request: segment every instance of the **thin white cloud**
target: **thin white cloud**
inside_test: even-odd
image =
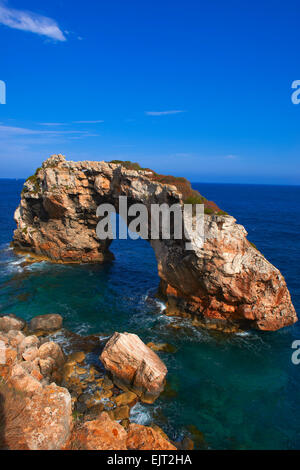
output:
[[[55,20],[29,11],[13,9],[8,7],[2,1],[0,4],[0,23],[11,28],[24,31],[28,31],[34,33],[50,38],[57,41],[66,41],[66,37],[62,31],[59,27]]]
[[[65,124],[63,123],[58,123],[50,122],[46,122],[44,123],[40,123],[40,125],[45,126],[50,126],[48,127],[53,126],[61,126]]]
[[[101,120],[93,120],[95,121],[91,120],[90,121],[88,120],[86,121],[73,121],[73,123],[78,124],[93,124],[102,123],[105,121]]]
[[[95,134],[91,134],[87,131],[64,130],[38,130],[26,128],[9,126],[4,125],[0,125],[0,134],[7,136],[15,136],[38,135],[72,135],[91,136],[95,136]]]
[[[180,110],[169,110],[165,111],[146,111],[145,114],[149,116],[159,116],[168,115],[177,114],[185,112],[186,111]]]
[[[101,120],[85,120],[81,121],[74,121],[70,123],[66,123],[60,122],[61,123],[55,122],[49,122],[39,123],[40,125],[45,126],[51,126],[55,127],[56,126],[60,126],[72,124],[95,124],[102,123],[105,121]]]

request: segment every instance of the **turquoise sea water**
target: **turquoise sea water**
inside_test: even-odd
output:
[[[115,240],[111,246],[117,260],[109,264],[102,265],[66,266],[49,264],[44,262],[22,268],[22,258],[15,256],[9,246],[14,227],[13,212],[18,204],[23,181],[0,180],[0,314],[14,313],[28,320],[37,314],[60,313],[64,318],[65,327],[81,334],[97,333],[105,336],[117,331],[136,332],[144,341],[167,342],[178,348],[176,354],[160,353],[168,368],[168,392],[157,400],[154,405],[136,405],[132,412],[133,419],[143,424],[149,424],[154,420],[175,441],[191,431],[191,425],[196,426],[204,435],[197,440],[197,448],[226,449],[300,449],[300,408],[299,403],[300,367],[291,363],[292,342],[300,337],[300,323],[275,333],[252,332],[230,335],[214,334],[192,327],[189,322],[164,316],[162,304],[153,297],[158,284],[157,268],[153,251],[147,242],[140,240]],[[296,309],[300,312],[299,268],[300,264],[300,187],[194,184],[194,188],[236,217],[248,229],[249,237],[272,263],[280,269],[286,278]],[[174,323],[182,328],[173,329]]]

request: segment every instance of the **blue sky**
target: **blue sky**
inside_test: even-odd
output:
[[[7,103],[0,106],[0,177],[27,177],[52,153],[62,153],[72,160],[101,160],[122,159],[136,161],[159,172],[186,176],[192,181],[217,182],[300,184],[300,105],[291,104],[292,82],[300,78],[300,5],[298,1],[218,0],[141,0],[49,0],[40,1],[0,0],[0,40],[1,48],[0,77],[7,85]]]

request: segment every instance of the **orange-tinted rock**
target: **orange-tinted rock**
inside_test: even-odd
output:
[[[173,346],[167,343],[159,343],[149,342],[147,345],[148,347],[154,351],[159,352],[165,352],[172,353],[176,352],[176,348]]]
[[[136,403],[138,399],[136,394],[132,392],[127,392],[123,393],[114,398],[114,401],[118,407],[119,406],[127,405],[131,407],[132,406]]]
[[[32,396],[26,400],[26,407],[27,419],[23,426],[23,434],[29,450],[60,450],[66,443],[70,436],[72,421],[71,396],[68,391],[64,388],[59,387],[54,384],[51,384]]]
[[[6,446],[10,449],[53,450],[61,449],[69,439],[72,421],[71,397],[67,389],[58,387],[55,383],[48,385],[49,379],[54,380],[54,371],[59,369],[64,364],[64,357],[59,345],[49,342],[39,346],[39,339],[34,336],[25,337],[22,333],[13,330],[7,333],[0,333],[0,375],[5,381],[0,388],[0,445]],[[4,443],[1,443],[3,432],[3,422],[5,427],[4,438]],[[20,403],[20,406],[14,406],[13,402]],[[14,407],[19,410],[17,415],[14,411]],[[4,394],[4,403],[1,402]]]
[[[128,431],[127,440],[127,446],[128,450],[176,450],[176,447],[163,437],[160,432],[157,431],[150,427],[146,427],[138,424],[130,424]]]
[[[111,420],[106,412],[102,412],[100,416],[97,420],[85,422],[80,428],[75,431],[72,439],[75,444],[75,448],[90,450],[127,450],[126,444],[127,434],[123,427],[115,421]]]
[[[92,421],[88,421],[74,429],[70,440],[65,449],[80,450],[177,450],[169,441],[162,431],[153,430],[153,428],[135,424],[128,425],[127,419],[122,421],[124,426],[111,419],[108,413],[102,412],[98,419]]]
[[[164,387],[167,368],[158,356],[149,348],[145,345],[137,335],[126,333],[121,334],[116,332],[107,343],[100,357],[106,369],[110,371],[116,384],[125,390],[130,390],[137,394],[143,402],[152,403],[157,398],[162,391]]]

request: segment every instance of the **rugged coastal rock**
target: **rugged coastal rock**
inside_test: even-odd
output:
[[[113,380],[120,388],[134,391],[145,403],[153,403],[163,390],[167,372],[167,368],[155,352],[145,345],[137,335],[126,333],[121,334],[116,332],[108,341],[102,353],[100,358],[106,369],[110,371],[113,376]]]
[[[59,345],[49,339],[49,332],[40,337],[30,334],[26,336],[24,331],[29,331],[26,322],[14,316],[6,316],[0,325],[0,450],[153,450],[177,450],[160,428],[154,424],[149,427],[137,425],[130,422],[129,409],[139,400],[134,392],[123,392],[115,387],[106,374],[103,378],[95,378],[100,375],[94,367],[85,363],[85,354],[81,351],[74,352],[66,357]],[[84,400],[88,406],[87,412],[79,417],[77,404],[83,404]],[[24,332],[17,329],[8,329],[7,318],[14,318],[12,326],[23,327]],[[84,392],[88,384],[90,388],[95,384],[97,389],[95,394]],[[49,316],[45,315],[45,323]]]
[[[13,244],[17,251],[30,253],[41,259],[49,259],[55,262],[102,262],[113,258],[108,248],[112,240],[98,240],[96,233],[97,218],[96,209],[100,203],[112,203],[118,211],[118,196],[128,196],[128,203],[161,204],[205,203],[205,220],[204,224],[205,240],[204,245],[199,244],[198,235],[192,234],[193,250],[185,250],[185,240],[154,240],[150,242],[156,255],[159,275],[161,279],[161,293],[167,297],[168,312],[191,314],[201,324],[222,326],[226,325],[256,328],[263,330],[275,330],[296,322],[297,318],[283,275],[246,239],[247,231],[234,218],[224,213],[213,203],[191,189],[185,179],[160,176],[152,171],[120,163],[66,161],[62,155],[49,157],[24,186],[20,205],[14,214],[17,224]]]
[[[72,416],[71,397],[68,390],[59,386],[55,383],[55,373],[62,365],[64,361],[64,356],[60,348],[57,344],[50,342],[41,343],[37,336],[25,336],[21,331],[11,330],[7,332],[0,331],[0,449],[27,450],[60,450],[70,438],[72,426]]]
[[[147,427],[142,425],[130,424],[128,432],[117,422],[112,420],[107,413],[103,412],[98,419],[84,423],[82,426],[74,429],[70,440],[69,447],[74,450],[80,449],[81,450],[172,450],[177,451],[176,447],[166,438],[162,436],[159,432],[151,427]]]

